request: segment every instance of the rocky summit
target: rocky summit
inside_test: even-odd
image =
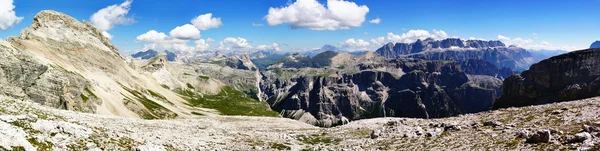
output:
[[[329,45],[309,53],[277,54],[279,44],[260,47],[269,50],[251,54],[243,51],[233,51],[229,53],[204,51],[171,53],[149,50],[125,57],[103,32],[86,21],[81,22],[63,13],[47,10],[36,14],[30,26],[22,30],[19,35],[0,41],[0,150],[134,150],[139,151],[174,150],[600,150],[600,122],[599,49],[580,50],[552,57],[529,67],[531,56],[525,49],[495,41],[449,39],[437,40],[430,38],[412,43],[387,44],[375,52],[347,52]],[[229,38],[230,43],[239,39],[238,45],[245,46],[245,38]],[[526,68],[530,69],[521,73],[515,72]],[[358,42],[350,38],[349,43]]]

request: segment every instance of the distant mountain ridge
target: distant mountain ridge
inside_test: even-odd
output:
[[[149,59],[153,58],[159,55],[159,52],[155,51],[156,50],[149,49],[149,50],[137,52],[137,53],[130,55],[134,58],[138,58],[146,60]],[[164,53],[165,54],[168,61],[176,61],[176,59],[177,55],[174,53],[167,50],[165,50]]]
[[[429,60],[452,60],[465,61],[471,59],[479,59],[488,61],[501,68],[505,67],[510,68],[513,70],[524,70],[536,61],[525,49],[514,46],[507,46],[500,41],[467,40],[466,41],[456,38],[450,38],[442,40],[435,40],[431,38],[423,40],[418,40],[413,43],[388,43],[375,51],[382,56],[389,58],[399,58],[403,57],[410,58],[419,58]]]

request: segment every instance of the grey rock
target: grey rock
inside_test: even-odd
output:
[[[592,135],[586,132],[581,132],[583,133],[578,133],[574,135],[570,135],[566,136],[565,135],[566,143],[580,143],[590,139],[592,139]]]
[[[370,133],[370,138],[373,139],[374,139],[378,138],[381,134],[381,130],[372,130],[371,135]]]
[[[487,126],[498,127],[503,125],[504,124],[498,121],[487,121],[483,123],[483,126]]]
[[[600,128],[592,126],[591,126],[584,124],[583,123],[583,127],[582,125],[584,131],[587,132],[600,132]]]
[[[529,136],[529,138],[527,138],[526,143],[549,143],[551,141],[552,137],[551,132],[548,130],[541,130]]]

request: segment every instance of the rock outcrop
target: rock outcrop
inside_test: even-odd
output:
[[[240,57],[236,56],[232,56],[227,58],[226,65],[230,67],[235,69],[250,70],[258,70],[258,68],[253,63],[250,59],[249,55],[250,54],[246,53]]]
[[[350,120],[354,120],[378,117],[387,117],[391,116],[398,117],[435,118],[452,116],[465,113],[471,113],[489,110],[497,96],[496,90],[500,87],[500,80],[490,76],[470,76],[460,70],[460,64],[456,62],[438,61],[429,61],[417,59],[392,59],[380,62],[372,62],[366,61],[357,65],[361,70],[357,73],[346,73],[339,71],[335,73],[318,75],[302,74],[302,72],[313,73],[309,71],[291,71],[297,75],[287,79],[280,76],[264,76],[261,86],[263,100],[267,100],[273,109],[279,112],[285,117],[291,118],[312,124],[327,127],[346,123]],[[392,73],[380,69],[393,71],[392,67],[400,71]]]
[[[534,63],[534,60],[531,55],[524,49],[512,46],[507,47],[501,41],[493,41],[471,40],[464,41],[460,39],[452,38],[441,40],[434,40],[430,38],[424,40],[418,40],[413,43],[389,43],[378,49],[376,52],[385,57],[390,58],[397,58],[401,57],[418,58],[429,60],[455,60],[464,61],[474,59],[484,60],[492,63],[500,68],[506,67],[515,70],[525,70],[530,65]]]
[[[504,81],[503,90],[504,94],[494,105],[495,108],[500,108],[516,106],[521,106],[541,104],[573,100],[592,97],[600,95],[600,59],[600,49],[587,49],[556,56],[533,65],[529,70],[523,72],[519,75],[514,75],[508,78]]]

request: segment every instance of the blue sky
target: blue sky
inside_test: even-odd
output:
[[[342,23],[341,27],[330,27],[326,30],[316,29],[306,26],[292,28],[292,25],[305,25],[302,21],[292,22],[284,17],[275,18],[282,24],[271,26],[265,16],[269,15],[269,8],[276,9],[286,7],[291,8],[300,1],[290,0],[187,0],[165,1],[134,0],[130,4],[126,14],[120,16],[131,20],[124,22],[112,21],[114,26],[106,30],[113,37],[112,41],[122,52],[127,54],[147,48],[163,49],[162,44],[171,49],[179,49],[165,43],[174,41],[142,41],[137,37],[152,30],[166,34],[167,39],[178,39],[169,34],[174,28],[187,24],[197,26],[190,21],[200,15],[211,13],[213,18],[220,19],[221,24],[215,27],[199,30],[201,37],[178,41],[190,47],[187,51],[214,50],[221,49],[225,51],[254,51],[258,49],[273,49],[277,46],[280,51],[294,51],[307,50],[329,44],[352,50],[374,50],[381,46],[379,42],[407,42],[424,37],[433,37],[439,39],[449,37],[470,38],[490,40],[500,39],[508,43],[531,49],[579,49],[588,47],[594,41],[600,39],[600,15],[595,11],[600,4],[600,0],[583,0],[573,1],[551,0],[495,0],[458,0],[454,1],[440,0],[419,1],[405,0],[350,0],[345,2],[342,8],[359,8],[364,14],[359,11],[351,11],[346,14],[328,19]],[[9,36],[17,36],[22,28],[29,27],[36,12],[49,9],[65,13],[74,17],[78,20],[90,20],[91,16],[100,10],[113,5],[117,7],[126,2],[125,0],[95,0],[74,2],[70,0],[41,1],[37,0],[17,0],[13,2],[15,15],[24,19],[0,32],[0,38],[4,39]],[[197,47],[195,41],[202,39],[208,47]],[[328,1],[318,0],[318,4],[322,5],[328,9]],[[380,23],[376,24],[368,22],[376,18],[380,18]],[[279,15],[291,16],[280,10]],[[304,12],[317,12],[319,11],[310,9]],[[224,47],[219,48],[220,43],[224,43]],[[312,0],[300,0],[307,3]],[[264,26],[253,26],[261,23]],[[365,12],[364,6],[369,9]],[[383,36],[382,40],[376,39]],[[209,38],[215,41],[210,42]]]

